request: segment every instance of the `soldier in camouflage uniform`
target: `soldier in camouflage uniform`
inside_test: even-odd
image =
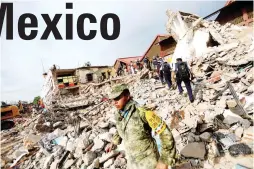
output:
[[[176,152],[174,139],[171,132],[163,121],[152,111],[146,110],[145,108],[139,107],[137,103],[131,98],[127,85],[123,84],[113,87],[110,98],[114,100],[114,104],[118,111],[115,115],[117,132],[114,136],[112,143],[105,150],[110,151],[113,149],[123,141],[126,152],[127,162],[128,160],[127,167],[129,169],[166,169],[170,166],[173,166],[175,163],[175,156]],[[159,154],[157,146],[155,141],[151,134],[152,130],[159,135],[161,142],[161,157]]]

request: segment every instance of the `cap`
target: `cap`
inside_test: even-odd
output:
[[[128,86],[125,84],[119,84],[117,85],[112,87],[112,89],[109,95],[109,99],[113,99],[116,98],[121,95],[124,90],[128,89]]]

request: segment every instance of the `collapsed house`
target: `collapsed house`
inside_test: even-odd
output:
[[[251,38],[253,37],[252,28],[250,27],[240,27],[233,25],[229,23],[222,26],[217,22],[213,21],[211,22],[204,20],[196,15],[179,12],[174,12],[170,10],[167,10],[167,14],[169,18],[167,24],[167,30],[174,38],[178,42],[176,47],[172,58],[173,62],[176,62],[176,58],[181,58],[185,61],[191,62],[191,60],[202,57],[204,57],[210,53],[214,52],[215,53],[221,52],[225,49],[229,50],[235,48],[239,48],[239,53],[236,57],[240,59],[234,58],[238,63],[242,59],[247,61],[247,62],[251,61],[250,53],[245,53],[244,49],[249,50],[245,47],[251,46],[252,41]],[[237,65],[237,63],[228,63],[232,65]]]
[[[48,73],[44,75],[45,80],[44,83],[41,93],[41,97],[46,107],[52,104],[52,101],[56,100],[56,98],[63,99],[61,98],[67,97],[70,95],[79,97],[81,90],[80,92],[80,87],[85,84],[90,83],[99,83],[105,80],[107,80],[114,76],[114,72],[112,71],[112,67],[108,66],[90,66],[88,67],[81,67],[74,69],[50,69]]]

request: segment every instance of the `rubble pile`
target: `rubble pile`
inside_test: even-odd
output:
[[[205,168],[209,166],[212,168],[218,168],[222,167],[227,168],[233,168],[236,163],[241,163],[241,165],[248,167],[252,166],[252,156],[244,157],[245,161],[243,165],[241,160],[235,159],[231,162],[235,150],[234,146],[242,148],[236,154],[238,156],[243,154],[248,155],[253,153],[253,139],[247,140],[245,139],[253,135],[253,105],[252,107],[254,94],[252,93],[236,93],[245,99],[245,104],[242,104],[249,118],[235,114],[227,105],[228,101],[234,100],[233,95],[226,91],[216,101],[210,101],[209,98],[213,98],[217,94],[214,92],[210,92],[214,89],[203,86],[204,99],[199,98],[195,102],[191,104],[188,99],[186,90],[183,95],[179,95],[177,90],[168,90],[167,86],[163,87],[160,82],[151,79],[141,81],[135,84],[131,87],[134,97],[140,104],[152,109],[159,115],[160,115],[171,129],[176,142],[176,146],[178,151],[181,155],[182,160],[186,159],[191,163],[192,167],[198,167]],[[225,164],[217,164],[215,160],[219,158],[225,159]],[[220,157],[229,151],[230,157]],[[194,88],[197,90],[198,85],[194,84]],[[207,85],[210,86],[209,82]]]
[[[114,115],[114,109],[109,102],[101,100],[100,96],[94,101],[97,103],[82,110],[74,111],[65,110],[61,107],[50,110],[46,113],[37,115],[32,119],[24,123],[22,128],[18,130],[14,128],[7,132],[1,142],[1,146],[14,143],[11,148],[12,152],[5,147],[4,159],[2,155],[2,165],[10,166],[16,160],[20,168],[32,168],[36,166],[38,168],[106,168],[126,168],[126,160],[123,156],[124,150],[122,146],[110,153],[105,153],[105,148],[116,131]],[[253,127],[249,120],[247,120],[238,115],[234,114],[230,109],[226,109],[227,99],[221,104],[221,99],[217,99],[214,106],[210,101],[198,100],[190,104],[186,95],[179,95],[177,90],[170,90],[159,82],[154,79],[142,79],[129,85],[134,99],[140,104],[152,109],[165,120],[167,124],[171,129],[176,142],[178,153],[181,154],[181,160],[188,160],[191,166],[212,166],[211,161],[221,156],[221,154],[229,151],[229,156],[223,158],[226,162],[224,167],[229,168],[234,165],[231,158],[235,158],[241,154],[252,154],[251,141],[253,134]],[[109,84],[97,89],[101,96],[105,96],[110,88]],[[219,114],[225,119],[218,124],[215,123]],[[225,92],[221,97],[231,99],[234,97]],[[245,97],[245,105],[251,102],[246,98],[254,96],[253,94]],[[242,147],[241,151],[236,151],[239,149],[232,146],[237,146]],[[214,89],[206,88],[209,94]],[[8,138],[14,138],[13,142]],[[91,92],[90,95],[96,94]],[[249,113],[253,113],[252,109]],[[222,127],[229,127],[225,129]],[[246,157],[243,159],[250,159]],[[215,163],[214,167],[217,168]]]
[[[111,140],[113,135],[116,131],[113,113],[114,108],[106,101],[101,101],[100,94],[108,90],[109,86],[104,86],[97,91],[97,94],[91,92],[89,95],[94,97],[95,103],[99,103],[99,104],[91,106],[86,109],[77,111],[69,111],[55,105],[53,109],[49,110],[47,113],[39,114],[28,122],[23,124],[23,128],[18,131],[15,127],[8,131],[2,131],[2,136],[1,145],[3,149],[2,153],[5,157],[2,156],[1,161],[1,166],[7,168],[7,166],[18,165],[22,168],[71,168],[97,168],[101,167],[108,168],[125,168],[126,160],[121,152],[121,145],[117,149],[107,154],[104,149]],[[2,146],[9,144],[7,148]]]

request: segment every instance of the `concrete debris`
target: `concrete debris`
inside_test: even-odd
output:
[[[220,157],[222,153],[228,154],[227,149],[232,156],[253,153],[253,115],[254,111],[253,106],[254,91],[253,62],[251,58],[254,53],[252,39],[245,33],[248,28],[230,24],[220,25],[216,22],[203,20],[196,16],[168,11],[169,21],[166,28],[178,42],[172,58],[173,62],[177,57],[194,56],[190,58],[183,58],[183,60],[191,62],[193,72],[196,78],[191,82],[196,95],[194,103],[190,103],[185,94],[179,95],[178,90],[170,90],[157,79],[151,71],[145,69],[135,75],[128,75],[98,84],[81,84],[78,95],[56,94],[47,99],[47,113],[36,112],[23,123],[7,131],[1,131],[1,168],[9,168],[16,159],[17,168],[47,168],[56,169],[58,165],[64,168],[82,168],[86,169],[103,168],[110,168],[125,169],[127,164],[127,157],[116,157],[124,148],[123,144],[113,151],[106,153],[104,148],[111,140],[116,131],[114,115],[115,109],[108,101],[107,97],[111,87],[116,83],[127,83],[134,100],[157,113],[166,123],[171,130],[176,143],[177,149],[185,160],[196,158],[185,166],[194,164],[202,168],[229,168],[236,165],[231,160],[227,160],[226,166],[220,167],[213,165],[210,158]],[[25,152],[19,148],[24,146],[29,153],[25,156],[19,157]],[[240,143],[244,143],[250,147],[248,148]],[[245,37],[238,36],[239,32]],[[232,87],[228,90],[229,82]],[[240,102],[242,107],[238,107]]]
[[[72,160],[67,160],[65,163],[63,168],[66,169],[67,169],[72,166],[75,161],[71,159]]]
[[[194,143],[190,143],[185,146],[181,151],[180,153],[184,156],[186,157],[190,157],[204,159],[206,151],[205,146],[206,145],[202,142],[192,142]]]
[[[120,153],[116,151],[111,151],[111,152],[106,154],[105,152],[102,156],[102,157],[99,158],[99,163],[103,163],[109,159],[113,157],[118,155]]]
[[[109,167],[110,166],[114,163],[114,159],[110,159],[104,163],[103,166],[105,168]]]
[[[230,155],[235,156],[243,155],[247,155],[252,154],[252,150],[248,145],[241,143],[239,144],[237,144],[230,146],[228,150],[229,150]]]
[[[235,131],[235,135],[239,138],[241,138],[243,134],[244,130],[242,127],[238,127]]]
[[[86,152],[85,156],[84,154],[82,158],[84,162],[84,164],[88,166],[93,163],[93,162],[96,158],[96,153],[91,151],[87,151],[89,152]]]
[[[99,138],[95,138],[94,141],[94,146],[92,147],[92,151],[97,151],[95,150],[100,151],[104,148],[105,143],[100,139]]]
[[[212,134],[208,132],[205,132],[203,133],[199,136],[202,141],[204,141],[209,142],[210,138],[211,140]]]

